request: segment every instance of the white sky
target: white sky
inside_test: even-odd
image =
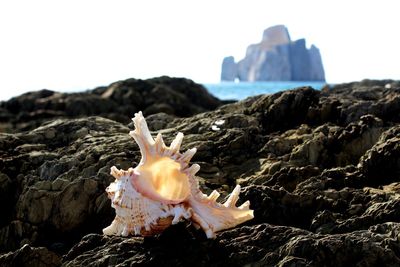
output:
[[[39,0],[31,1],[10,0],[0,2],[0,101],[27,91],[46,88],[56,90],[77,90],[93,88],[126,78],[148,78],[163,75],[190,78],[197,82],[213,83],[219,81],[221,63],[224,56],[233,55],[236,60],[243,58],[247,45],[260,41],[264,28],[278,24],[286,24],[292,39],[306,38],[308,47],[313,43],[321,50],[327,81],[332,83],[359,80],[365,78],[381,79],[385,78],[400,79],[400,51],[399,18],[400,2],[393,0],[364,1],[282,0],[247,1],[224,0],[181,1],[175,0],[146,1],[124,0],[105,1],[97,0]]]

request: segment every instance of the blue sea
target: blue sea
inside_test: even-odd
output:
[[[298,82],[292,81],[290,82],[241,82],[237,83],[233,82],[224,82],[213,84],[203,84],[209,92],[220,99],[225,100],[241,100],[251,96],[263,94],[272,94],[281,91],[295,88],[303,86],[310,86],[315,89],[320,90],[327,83],[323,82],[308,82],[304,81]]]

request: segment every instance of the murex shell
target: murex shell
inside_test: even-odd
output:
[[[221,204],[216,201],[220,194],[215,190],[208,196],[201,192],[195,175],[201,167],[197,164],[189,165],[190,160],[196,152],[196,148],[192,148],[181,154],[179,150],[183,137],[183,133],[179,133],[168,148],[165,144],[160,133],[153,140],[146,122],[141,112],[138,112],[133,119],[135,130],[129,133],[135,140],[139,146],[142,157],[140,162],[136,168],[130,168],[126,171],[118,170],[114,165],[111,169],[111,175],[117,179],[108,186],[106,191],[116,212],[116,216],[111,225],[102,230],[105,235],[153,235],[159,233],[172,224],[176,224],[183,219],[190,220],[195,226],[204,230],[208,238],[215,238],[215,232],[233,227],[253,218],[253,210],[249,209],[250,202],[248,201],[236,208],[241,186],[237,185],[225,203]]]

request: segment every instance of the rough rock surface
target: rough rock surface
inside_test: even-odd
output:
[[[205,234],[184,222],[169,228],[159,236],[123,238],[102,236],[101,229],[112,221],[115,214],[103,190],[113,179],[108,173],[112,165],[126,169],[140,161],[139,149],[127,133],[132,126],[101,117],[67,118],[50,121],[31,131],[12,134],[0,133],[0,197],[6,205],[0,205],[0,266],[62,265],[67,266],[132,266],[289,266],[400,266],[400,83],[392,81],[367,81],[340,85],[319,91],[306,87],[274,94],[254,97],[186,118],[178,118],[162,113],[147,116],[147,121],[154,134],[161,130],[168,144],[179,130],[185,134],[182,150],[197,146],[198,151],[193,160],[202,167],[198,174],[204,193],[216,189],[225,197],[237,182],[242,185],[241,201],[249,199],[256,218],[240,226],[218,233],[215,240],[206,239]],[[218,120],[224,120],[224,124],[212,127]]]
[[[241,81],[325,81],[325,76],[321,56],[318,48],[313,45],[307,50],[305,39],[300,39],[295,41],[291,41],[287,28],[283,25],[276,25],[265,30],[262,39],[260,43],[250,45],[247,49],[245,58],[236,63],[233,57],[225,57],[222,64],[221,77],[221,81],[233,81],[237,78]]]
[[[113,83],[106,87],[101,87],[82,93],[60,93],[48,90],[27,93],[4,102],[0,102],[0,132],[12,132],[20,130],[30,130],[35,128],[45,121],[64,117],[69,118],[93,116],[102,116],[126,124],[130,122],[131,115],[141,109],[146,116],[161,112],[180,117],[187,117],[202,112],[214,109],[224,103],[208,93],[204,87],[190,80],[182,78],[171,78],[167,76],[145,80],[135,79],[124,80]]]
[[[0,266],[28,266],[35,267],[60,266],[60,257],[55,253],[50,251],[44,247],[37,247],[33,248],[26,244],[16,251],[0,255]]]

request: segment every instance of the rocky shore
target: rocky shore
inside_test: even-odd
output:
[[[132,79],[80,94],[61,94],[49,91],[26,94],[0,104],[0,116],[3,131],[0,135],[0,229],[0,266],[132,266],[400,266],[400,83],[395,81],[365,81],[338,85],[318,91],[308,86],[274,94],[252,97],[239,102],[226,104],[211,96],[200,86],[188,80],[163,77],[144,81]],[[242,186],[241,201],[249,199],[256,218],[235,228],[218,233],[216,239],[207,239],[203,232],[183,222],[169,228],[157,237],[104,237],[100,231],[112,221],[114,212],[104,190],[113,179],[109,173],[111,165],[126,169],[137,164],[140,158],[139,149],[128,134],[130,128],[129,119],[137,110],[143,110],[150,128],[156,133],[161,130],[168,144],[178,131],[186,134],[181,149],[197,147],[198,151],[192,161],[202,167],[198,174],[203,191],[208,193],[215,189],[222,193],[221,200],[239,182]],[[224,124],[213,127],[217,120]]]
[[[0,132],[6,131],[10,132],[31,130],[41,125],[43,122],[58,118],[73,118],[93,116],[100,116],[128,125],[132,116],[137,110],[141,110],[148,115],[161,112],[181,117],[187,117],[202,112],[213,110],[228,101],[221,101],[209,94],[205,88],[187,79],[179,78],[160,77],[146,80],[134,79],[123,80],[113,83],[106,87],[100,87],[80,93],[60,93],[49,90],[43,90],[24,94],[18,97],[13,98],[6,102],[0,103]]]

